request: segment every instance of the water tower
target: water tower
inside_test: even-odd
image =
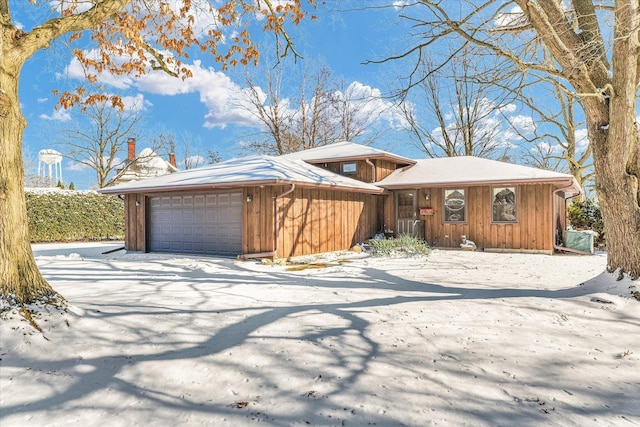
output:
[[[40,177],[47,177],[47,169],[45,165],[48,165],[48,174],[49,186],[53,187],[58,181],[62,181],[62,166],[61,168],[62,157],[61,153],[51,149],[44,149],[38,152],[38,182],[41,181]]]

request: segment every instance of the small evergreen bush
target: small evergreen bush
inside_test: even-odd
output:
[[[592,230],[598,233],[598,238],[596,239],[596,243],[604,243],[604,227],[600,209],[592,200],[586,200],[582,201],[575,201],[568,207],[567,216],[569,222],[574,229],[583,230]]]
[[[420,239],[405,234],[401,234],[395,238],[387,239],[374,239],[369,242],[371,253],[374,256],[409,256],[428,255],[430,248],[426,242]]]
[[[25,191],[30,238],[32,242],[76,241],[89,240],[111,240],[124,238],[124,202],[116,196],[101,195],[91,191],[79,191],[57,190],[39,191]]]

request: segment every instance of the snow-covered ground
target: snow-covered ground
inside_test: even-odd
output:
[[[35,319],[44,332],[39,334],[15,311],[4,312],[0,324],[0,426],[236,426],[258,423],[281,426],[444,425],[530,426],[535,425],[640,426],[640,303],[629,295],[640,283],[627,280],[617,282],[605,272],[605,256],[556,256],[435,250],[428,258],[372,258],[363,254],[341,253],[302,259],[327,265],[289,271],[290,267],[221,258],[116,252],[104,256],[103,252],[122,243],[33,245],[43,275],[69,302],[68,312],[58,316],[37,308]]]

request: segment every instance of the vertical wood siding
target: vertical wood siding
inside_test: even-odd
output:
[[[379,181],[385,178],[399,167],[399,165],[393,162],[385,160],[377,159],[372,162],[376,165],[376,173],[375,182]]]
[[[125,249],[131,251],[146,251],[146,197],[142,194],[127,194],[124,199],[125,203]],[[136,207],[136,201],[140,204]]]
[[[555,196],[558,212],[553,213],[553,186],[549,184],[539,185],[517,185],[517,223],[509,224],[491,223],[492,202],[491,186],[465,187],[467,200],[467,222],[462,224],[444,224],[443,219],[443,188],[419,189],[418,194],[418,208],[432,208],[435,214],[418,216],[424,223],[425,238],[430,245],[436,247],[458,247],[463,233],[480,247],[488,249],[518,249],[542,251],[552,251],[554,242],[557,216],[560,218],[563,230],[566,219],[563,196]],[[395,230],[395,199],[393,194],[373,195],[324,189],[297,188],[294,192],[278,200],[280,222],[278,257],[285,257],[347,249],[353,245],[364,241],[386,226],[387,230]],[[243,254],[275,251],[274,206],[275,197],[289,190],[288,184],[279,186],[251,187],[243,189],[243,199],[250,195],[253,201],[244,203]],[[146,197],[142,194],[125,194],[125,249],[132,251],[146,251]],[[428,203],[423,196],[430,192],[431,199]]]
[[[348,249],[354,244],[361,242],[375,234],[382,227],[380,221],[382,202],[381,196],[313,188],[296,188],[294,192],[277,200],[280,220],[278,257],[286,257]],[[243,252],[247,254],[275,251],[276,247],[274,236],[274,202],[277,195],[285,193],[291,186],[270,186],[265,188],[252,187],[246,188],[244,198],[248,195],[252,195],[252,202],[245,203]]]
[[[275,250],[274,209],[274,200],[277,194],[283,193],[287,187],[281,186],[266,186],[264,187],[253,187],[245,188],[243,192],[244,201],[250,195],[253,201],[244,203],[243,212],[244,221],[243,228],[243,252],[247,254],[273,251]]]
[[[352,175],[346,175],[349,177],[366,183],[376,182],[382,180],[399,167],[398,164],[391,161],[379,159],[370,159],[374,166],[373,168],[363,160],[340,162],[320,163],[314,165],[333,172],[337,174],[341,174],[341,163],[350,163],[355,162],[357,165],[357,173]],[[375,169],[375,177],[374,173],[373,169]]]
[[[434,215],[421,215],[420,219],[424,220],[425,238],[430,245],[436,247],[459,247],[462,235],[475,242],[478,247],[489,249],[521,249],[539,251],[551,251],[553,247],[554,223],[552,201],[552,195],[554,188],[551,184],[516,185],[517,201],[517,223],[492,223],[492,195],[490,186],[465,187],[467,208],[465,223],[455,224],[443,222],[443,188],[420,189],[418,193],[418,208],[433,208]],[[394,202],[390,197],[385,204],[385,219],[389,216],[395,219]],[[428,191],[432,197],[430,203],[425,201],[424,196]],[[563,204],[559,203],[561,219],[563,217]]]
[[[380,220],[381,200],[380,196],[350,192],[346,192],[323,189],[300,188],[279,200],[279,205],[281,221],[279,257],[286,257],[348,249],[355,244],[362,242],[371,237],[381,228]]]

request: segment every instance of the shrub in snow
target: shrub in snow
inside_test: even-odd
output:
[[[604,232],[604,227],[600,209],[592,200],[586,200],[582,201],[574,201],[568,208],[568,220],[573,228],[579,230],[594,230],[598,235],[595,243],[604,243],[605,239]]]
[[[124,202],[116,196],[100,195],[92,191],[77,191],[50,189],[46,190],[34,190],[25,190],[30,237],[32,242],[74,241],[85,240],[108,240],[124,238]]]
[[[408,235],[401,234],[395,238],[389,239],[373,239],[369,241],[370,251],[373,256],[406,256],[425,255],[429,253],[429,246],[425,241]]]

